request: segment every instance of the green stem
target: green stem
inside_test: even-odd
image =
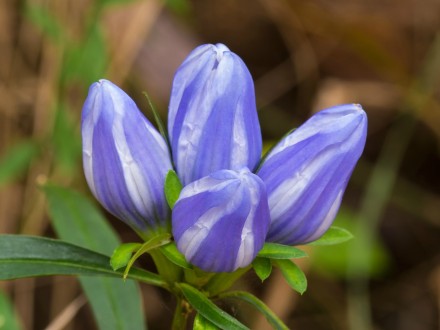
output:
[[[202,288],[212,277],[216,275],[217,274],[213,273],[205,272],[199,269],[195,268],[193,269],[184,269],[184,276],[185,282],[197,288]]]
[[[243,275],[252,267],[250,266],[243,268],[241,268],[232,273],[219,273],[215,274],[203,288],[203,290],[208,292],[211,297],[216,295],[227,290]]]
[[[186,300],[182,299],[181,297],[177,297],[177,302],[173,318],[172,326],[172,330],[186,330],[187,320],[189,313],[188,308]]]
[[[180,282],[182,278],[182,269],[178,266],[173,263],[166,258],[159,249],[156,249],[149,251],[149,252],[152,257],[157,269],[160,276],[168,283],[173,287],[174,283]]]

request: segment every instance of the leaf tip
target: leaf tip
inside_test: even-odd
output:
[[[169,170],[166,176],[165,181],[164,190],[166,199],[168,204],[172,210],[179,197],[181,191],[183,187],[178,177],[176,172],[173,170]]]

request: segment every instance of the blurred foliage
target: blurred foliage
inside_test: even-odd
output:
[[[0,159],[0,187],[13,180],[23,175],[34,158],[38,153],[39,149],[37,144],[31,140],[30,141],[26,141],[16,145],[9,148],[8,152]]]
[[[41,29],[42,34],[57,43],[60,44],[68,38],[67,37],[64,26],[44,5],[39,5],[35,3],[31,3],[27,2],[25,8],[25,16],[34,24]]]
[[[48,200],[50,213],[52,217],[52,222],[58,237],[65,241],[100,253],[104,255],[111,255],[116,246],[120,245],[120,239],[102,215],[90,201],[74,191],[51,185],[47,185],[43,188]],[[139,290],[139,284],[133,281],[123,282],[120,278],[90,277],[81,276],[79,279],[86,295],[93,309],[98,324],[101,329],[144,329],[145,320],[141,312],[142,302]]]
[[[165,5],[173,11],[178,14],[182,16],[185,16],[189,14],[191,9],[190,6],[189,2],[186,0],[165,0]]]
[[[14,330],[18,330],[22,328],[21,327],[13,307],[10,302],[7,296],[0,291],[0,329]]]
[[[81,139],[79,133],[76,128],[77,124],[75,119],[73,119],[70,112],[65,109],[57,109],[53,130],[53,134],[50,140],[53,145],[56,160],[61,166],[71,173],[77,170],[78,159],[81,157]],[[64,104],[59,104],[61,108]]]
[[[312,256],[312,267],[324,275],[335,276],[339,278],[344,278],[353,275],[349,273],[350,254],[355,254],[357,263],[350,266],[355,268],[357,273],[361,273],[369,277],[382,277],[389,266],[390,258],[385,248],[378,237],[374,237],[374,242],[369,246],[361,246],[354,244],[354,240],[365,234],[362,231],[356,230],[358,228],[353,220],[355,216],[352,211],[345,209],[341,209],[334,223],[337,226],[348,229],[353,235],[354,239],[344,243],[327,248],[328,247],[315,247]]]

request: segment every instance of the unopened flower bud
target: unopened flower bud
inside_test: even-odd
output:
[[[143,232],[148,232],[160,230],[169,230],[169,211],[164,194],[164,182],[167,172],[172,168],[168,148],[163,138],[138,109],[132,99],[117,86],[106,80],[101,80],[92,85],[83,108],[82,118],[83,165],[87,182],[93,194],[108,211],[125,222],[138,231]]]
[[[331,225],[337,213],[346,187],[352,172],[364,148],[367,130],[367,117],[360,105],[350,104],[329,108],[316,114],[276,145],[265,160],[258,174],[266,185],[269,202],[271,221],[267,239],[269,241],[292,245],[310,242],[319,238]]]
[[[173,234],[178,248],[186,257],[188,261],[205,271],[214,272],[230,272],[249,265],[263,246],[270,220],[265,187],[261,179],[246,168],[237,171],[229,170],[218,171],[191,183],[184,188],[173,210],[172,217]]]

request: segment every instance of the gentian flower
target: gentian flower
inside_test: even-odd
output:
[[[172,169],[168,148],[164,139],[138,109],[130,97],[117,86],[106,80],[101,80],[91,86],[83,108],[82,123],[83,165],[86,179],[93,194],[108,211],[128,224],[137,231],[148,236],[155,232],[170,231],[170,212],[164,196],[164,182],[166,174]]]
[[[253,80],[247,68],[241,59],[222,44],[215,45],[203,45],[193,50],[177,71],[173,83],[169,108],[168,128],[170,141],[172,147],[174,163],[178,174],[184,185],[222,169],[240,169],[245,166],[252,170],[256,167],[261,156],[262,148],[262,141],[256,107]]]
[[[169,230],[169,213],[163,193],[165,176],[174,163],[175,169],[184,187],[172,211],[172,232],[178,248],[191,263],[208,272],[229,272],[248,266],[266,241],[287,244],[301,244],[316,240],[328,229],[335,217],[348,181],[365,143],[367,124],[366,114],[359,105],[352,104],[329,108],[316,114],[300,127],[279,142],[260,164],[262,139],[256,109],[253,82],[250,74],[242,60],[225,46],[219,44],[200,46],[192,52],[177,71],[173,83],[169,108],[168,134],[171,146],[172,160],[164,140],[142,115],[128,96],[112,83],[103,80],[91,86],[83,111],[82,127],[84,167],[87,180],[92,191],[105,208],[143,234]]]
[[[338,211],[346,186],[357,161],[361,155],[365,144],[367,129],[367,117],[359,104],[349,104],[330,108],[317,113],[301,126],[278,143],[269,154],[257,174],[262,178],[266,185],[269,201],[271,224],[267,239],[268,241],[291,245],[295,245],[313,241],[322,236],[332,223]]]
[[[191,263],[203,269],[216,272],[230,272],[250,264],[264,244],[270,219],[266,190],[262,180],[245,167],[238,171],[228,170],[220,170],[191,183],[184,188],[173,210],[173,220],[172,227],[177,246]]]

